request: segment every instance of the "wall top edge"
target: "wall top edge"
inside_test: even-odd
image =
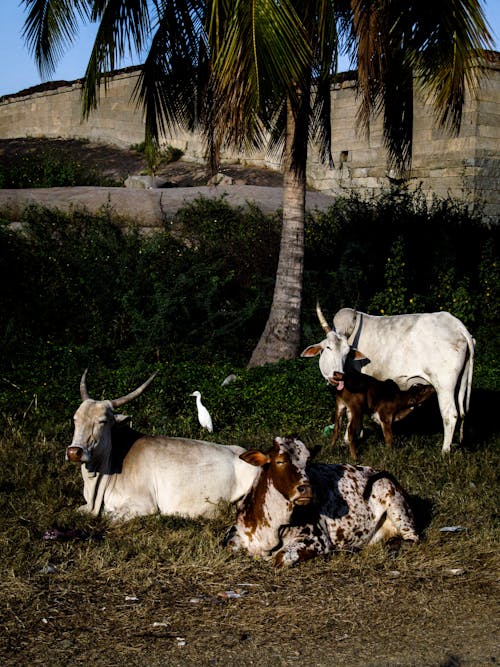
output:
[[[0,103],[16,99],[33,96],[37,94],[46,94],[52,92],[63,92],[63,89],[75,88],[79,88],[83,85],[84,79],[80,78],[70,81],[62,80],[45,82],[29,88],[27,88],[15,93],[0,96]],[[139,74],[141,66],[132,66],[113,71],[106,77],[111,80],[125,78],[129,76],[135,76]]]
[[[77,88],[82,86],[84,79],[82,78],[70,81],[62,80],[45,82],[16,92],[0,96],[0,103],[6,102],[10,100],[25,97],[29,97],[41,93],[56,92],[60,89]],[[343,87],[350,82],[355,82],[357,78],[357,74],[356,70],[351,70],[344,72],[339,72],[333,84],[334,89]],[[479,63],[481,66],[494,69],[500,68],[500,52],[491,50],[484,52],[484,59],[483,63]],[[140,65],[115,70],[106,76],[109,79],[122,78],[132,75],[138,75],[141,69]]]

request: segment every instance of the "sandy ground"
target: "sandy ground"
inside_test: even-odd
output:
[[[255,204],[265,213],[272,213],[281,208],[283,194],[281,173],[269,169],[252,165],[230,164],[221,165],[220,171],[232,184],[207,185],[208,178],[203,165],[183,160],[162,166],[157,179],[164,187],[145,189],[117,187],[81,187],[14,189],[0,189],[0,207],[3,215],[12,221],[19,221],[26,206],[37,204],[66,211],[77,208],[84,208],[91,212],[98,210],[105,206],[111,206],[116,214],[146,227],[160,227],[165,219],[171,219],[178,209],[197,198],[203,197],[210,198],[224,197],[231,206],[245,206],[249,201]],[[135,151],[72,140],[24,139],[0,140],[0,157],[4,163],[16,156],[30,156],[34,159],[44,151],[64,151],[65,155],[100,171],[118,180],[139,174],[145,169],[145,159]],[[310,209],[324,209],[333,203],[333,198],[323,193],[308,191],[305,205]]]
[[[178,209],[199,197],[212,198],[223,197],[231,206],[243,206],[252,201],[265,213],[272,213],[282,206],[283,188],[264,186],[240,185],[218,186],[201,186],[143,190],[123,188],[92,187],[49,188],[16,190],[12,189],[0,190],[0,208],[11,221],[19,221],[26,206],[36,204],[65,211],[81,208],[93,212],[109,205],[116,214],[146,227],[157,227],[162,225],[163,220],[172,218]],[[306,206],[312,209],[325,209],[333,203],[333,198],[317,192],[308,192]]]

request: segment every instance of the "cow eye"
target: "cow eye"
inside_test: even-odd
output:
[[[276,460],[276,465],[285,465],[286,461],[285,460],[277,459]]]

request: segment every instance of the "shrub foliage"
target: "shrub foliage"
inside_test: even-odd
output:
[[[279,243],[279,218],[263,216],[257,209],[232,209],[222,200],[197,202],[181,211],[163,232],[148,236],[118,225],[107,209],[93,217],[79,211],[66,215],[35,208],[25,214],[22,233],[0,224],[0,557],[4,567],[0,590],[5,609],[0,652],[6,664],[80,664],[82,655],[98,664],[167,664],[200,664],[204,662],[246,663],[281,664],[287,655],[306,663],[331,664],[332,646],[341,664],[373,663],[373,635],[382,649],[380,665],[402,655],[413,664],[455,664],[455,656],[443,656],[443,646],[454,647],[444,619],[452,606],[453,636],[473,663],[493,662],[492,584],[498,559],[497,493],[498,447],[498,383],[495,341],[498,307],[498,234],[450,202],[425,203],[418,198],[387,196],[372,204],[354,198],[340,199],[328,212],[311,215],[306,226],[304,346],[322,337],[313,307],[318,297],[329,319],[339,307],[350,305],[373,313],[447,309],[462,318],[478,341],[471,409],[466,425],[472,436],[446,460],[440,455],[441,423],[429,400],[429,412],[395,425],[395,449],[384,448],[379,427],[366,421],[360,452],[362,463],[394,474],[409,492],[424,539],[419,547],[397,555],[380,548],[313,561],[289,572],[274,572],[270,564],[225,550],[221,541],[235,514],[228,506],[214,521],[151,516],[120,524],[74,511],[83,502],[80,470],[63,459],[72,435],[71,417],[79,403],[78,380],[88,365],[87,385],[91,397],[112,399],[131,391],[157,369],[158,374],[148,391],[128,406],[138,430],[262,448],[277,434],[296,433],[308,446],[321,444],[320,461],[345,460],[345,451],[321,435],[332,418],[333,392],[320,378],[317,362],[302,358],[249,370],[244,365],[264,325],[270,304]],[[192,390],[199,389],[215,421],[213,437],[199,429]],[[74,539],[48,540],[47,528],[73,533]],[[230,589],[249,594],[230,602],[219,594]],[[347,616],[336,601],[358,601]],[[381,608],[390,611],[373,630]],[[458,533],[442,532],[443,527],[460,526]],[[229,374],[237,375],[232,383],[221,385]],[[412,637],[402,652],[401,637]],[[233,628],[228,640],[228,614]]]
[[[63,147],[51,146],[53,147],[38,149],[35,156],[21,152],[12,154],[0,164],[0,188],[38,188],[84,186],[110,186],[123,185],[112,178],[102,174],[100,170],[90,167],[75,159],[69,158]]]
[[[229,374],[232,368],[243,368],[265,324],[270,305],[279,245],[279,216],[265,216],[256,208],[234,209],[223,200],[200,200],[182,209],[174,221],[166,222],[164,231],[145,236],[137,229],[121,227],[107,208],[95,217],[77,210],[68,215],[34,207],[25,213],[22,233],[0,224],[0,339],[2,347],[0,366],[5,401],[11,402],[13,387],[21,384],[27,392],[20,404],[26,406],[37,392],[44,391],[46,405],[56,404],[64,390],[61,385],[42,389],[50,379],[71,383],[71,394],[83,368],[123,370],[125,392],[136,379],[140,383],[155,365],[164,365],[175,386],[212,392],[213,378],[204,385],[204,374],[213,375],[214,363]],[[303,328],[304,346],[321,336],[314,309],[318,297],[329,319],[338,308],[348,305],[375,314],[420,311],[447,310],[460,317],[482,343],[481,353],[492,360],[499,306],[498,229],[485,226],[462,207],[447,200],[428,205],[421,197],[398,193],[369,203],[355,197],[338,199],[328,211],[309,216],[306,228],[305,283]],[[273,375],[269,372],[268,415],[279,410],[282,397],[273,403]],[[172,409],[179,397],[166,380],[162,390]],[[495,386],[495,371],[484,364],[484,379],[488,388]],[[221,422],[234,425],[230,400]],[[106,390],[106,379],[96,373],[96,385]],[[113,393],[122,385],[115,375],[109,392]],[[183,381],[176,364],[182,365]],[[240,395],[238,400],[254,402]],[[259,413],[256,422],[266,417]]]

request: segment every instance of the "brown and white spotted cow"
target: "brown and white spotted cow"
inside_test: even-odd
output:
[[[342,550],[358,550],[366,545],[397,537],[410,543],[417,543],[419,538],[415,530],[413,516],[400,486],[389,473],[376,471],[363,466],[323,464],[309,464],[310,454],[304,443],[297,439],[277,437],[268,453],[250,450],[240,455],[243,460],[261,468],[251,488],[239,505],[235,525],[228,531],[225,541],[234,551],[245,549],[252,555],[273,561],[277,567],[288,566],[312,558]]]

